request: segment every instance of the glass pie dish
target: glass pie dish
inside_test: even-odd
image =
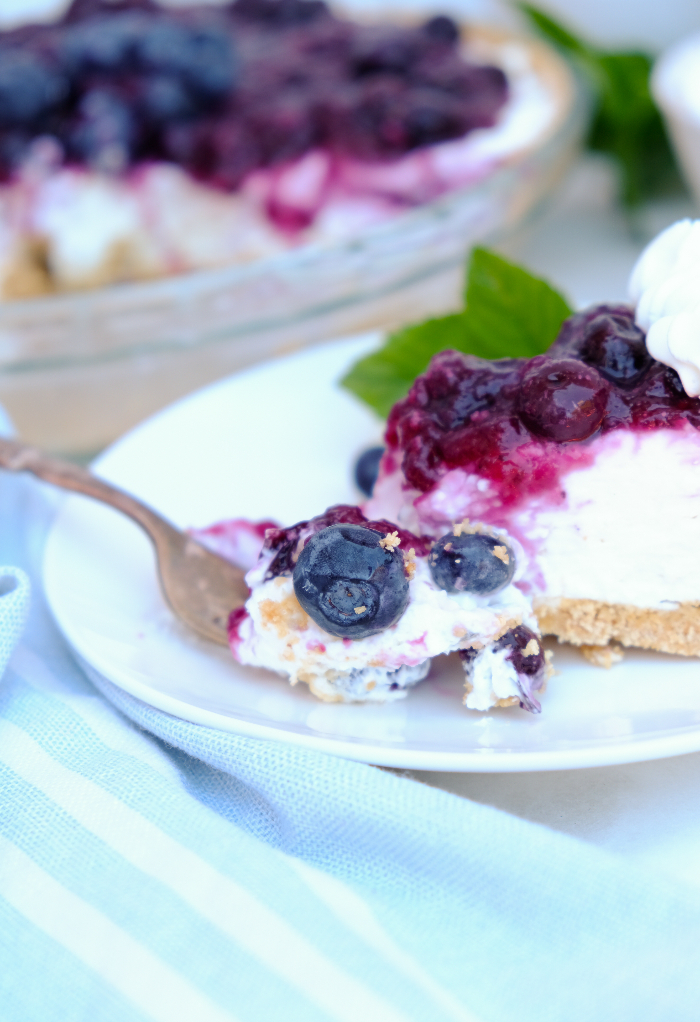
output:
[[[577,150],[585,123],[586,101],[568,67],[542,43],[482,28],[469,32],[484,57],[498,49],[518,60],[525,56],[551,101],[551,114],[536,132],[526,132],[477,180],[344,240],[324,239],[248,263],[190,272],[154,281],[117,284],[92,290],[0,303],[0,398],[24,439],[56,452],[88,457],[144,417],[191,390],[252,363],[327,339],[374,328],[389,328],[457,305],[464,254],[475,241],[492,240],[511,231],[552,189]]]

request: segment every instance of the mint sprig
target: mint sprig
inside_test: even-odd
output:
[[[392,334],[381,349],[357,362],[340,383],[385,418],[394,403],[406,395],[416,377],[425,371],[431,358],[440,351],[450,348],[489,359],[508,357],[530,357],[543,352],[554,342],[563,320],[573,313],[566,300],[544,280],[533,275],[523,268],[484,248],[474,248],[468,265],[465,293],[466,306],[461,312],[406,327]]]
[[[552,18],[528,3],[520,3],[519,7],[540,33],[572,59],[589,81],[595,101],[587,142],[589,148],[610,154],[618,161],[622,175],[622,197],[626,206],[631,208],[650,198],[682,188],[681,180],[662,118],[650,92],[649,83],[653,60],[649,54],[637,51],[605,52],[579,39]]]

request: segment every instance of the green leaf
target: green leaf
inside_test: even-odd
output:
[[[431,320],[404,328],[391,335],[383,348],[357,362],[342,380],[341,384],[375,410],[381,417],[386,417],[394,404],[405,396],[416,377],[424,371],[435,353],[450,348],[464,351],[462,344],[465,316],[463,312]]]
[[[545,36],[550,39],[553,43],[561,48],[573,53],[588,53],[588,48],[581,41],[550,17],[535,7],[527,3],[519,3],[519,7],[539,30]]]
[[[589,80],[595,99],[587,143],[591,149],[608,153],[618,161],[622,175],[622,196],[626,205],[631,208],[654,196],[682,189],[681,180],[661,115],[650,92],[649,81],[653,60],[648,54],[633,51],[603,52],[579,39],[550,17],[528,3],[520,3],[520,8],[542,35],[566,53]]]
[[[466,293],[465,330],[460,350],[472,353],[484,358],[519,357],[531,357],[544,351],[553,343],[563,322],[573,311],[563,297],[544,280],[533,275],[523,268],[484,248],[475,248],[469,264]]]
[[[648,198],[680,188],[680,179],[663,121],[649,90],[649,80],[653,61],[647,54],[630,52],[600,55],[598,59],[600,78],[598,107],[591,125],[588,142],[590,148],[609,153],[619,161],[623,174],[623,199],[628,206],[635,206]]]
[[[556,337],[562,322],[572,311],[562,296],[543,280],[533,276],[522,268],[483,248],[473,250],[469,264],[466,288],[466,310],[406,327],[392,334],[380,350],[358,361],[340,383],[382,416],[386,416],[395,402],[405,397],[416,377],[425,371],[431,358],[441,350],[454,349],[486,358],[530,357],[547,349]]]

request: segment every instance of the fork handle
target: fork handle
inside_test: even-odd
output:
[[[35,447],[12,439],[0,438],[0,467],[10,471],[19,472],[26,471],[55,486],[80,493],[107,504],[126,514],[142,527],[152,540],[157,543],[159,530],[178,532],[171,524],[150,508],[132,496],[77,465],[65,460],[48,456]]]

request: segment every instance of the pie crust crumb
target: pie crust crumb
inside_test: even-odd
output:
[[[605,646],[582,644],[579,648],[584,657],[593,665],[604,668],[609,669],[615,664],[620,662],[624,656],[624,648],[616,642],[612,642]]]

